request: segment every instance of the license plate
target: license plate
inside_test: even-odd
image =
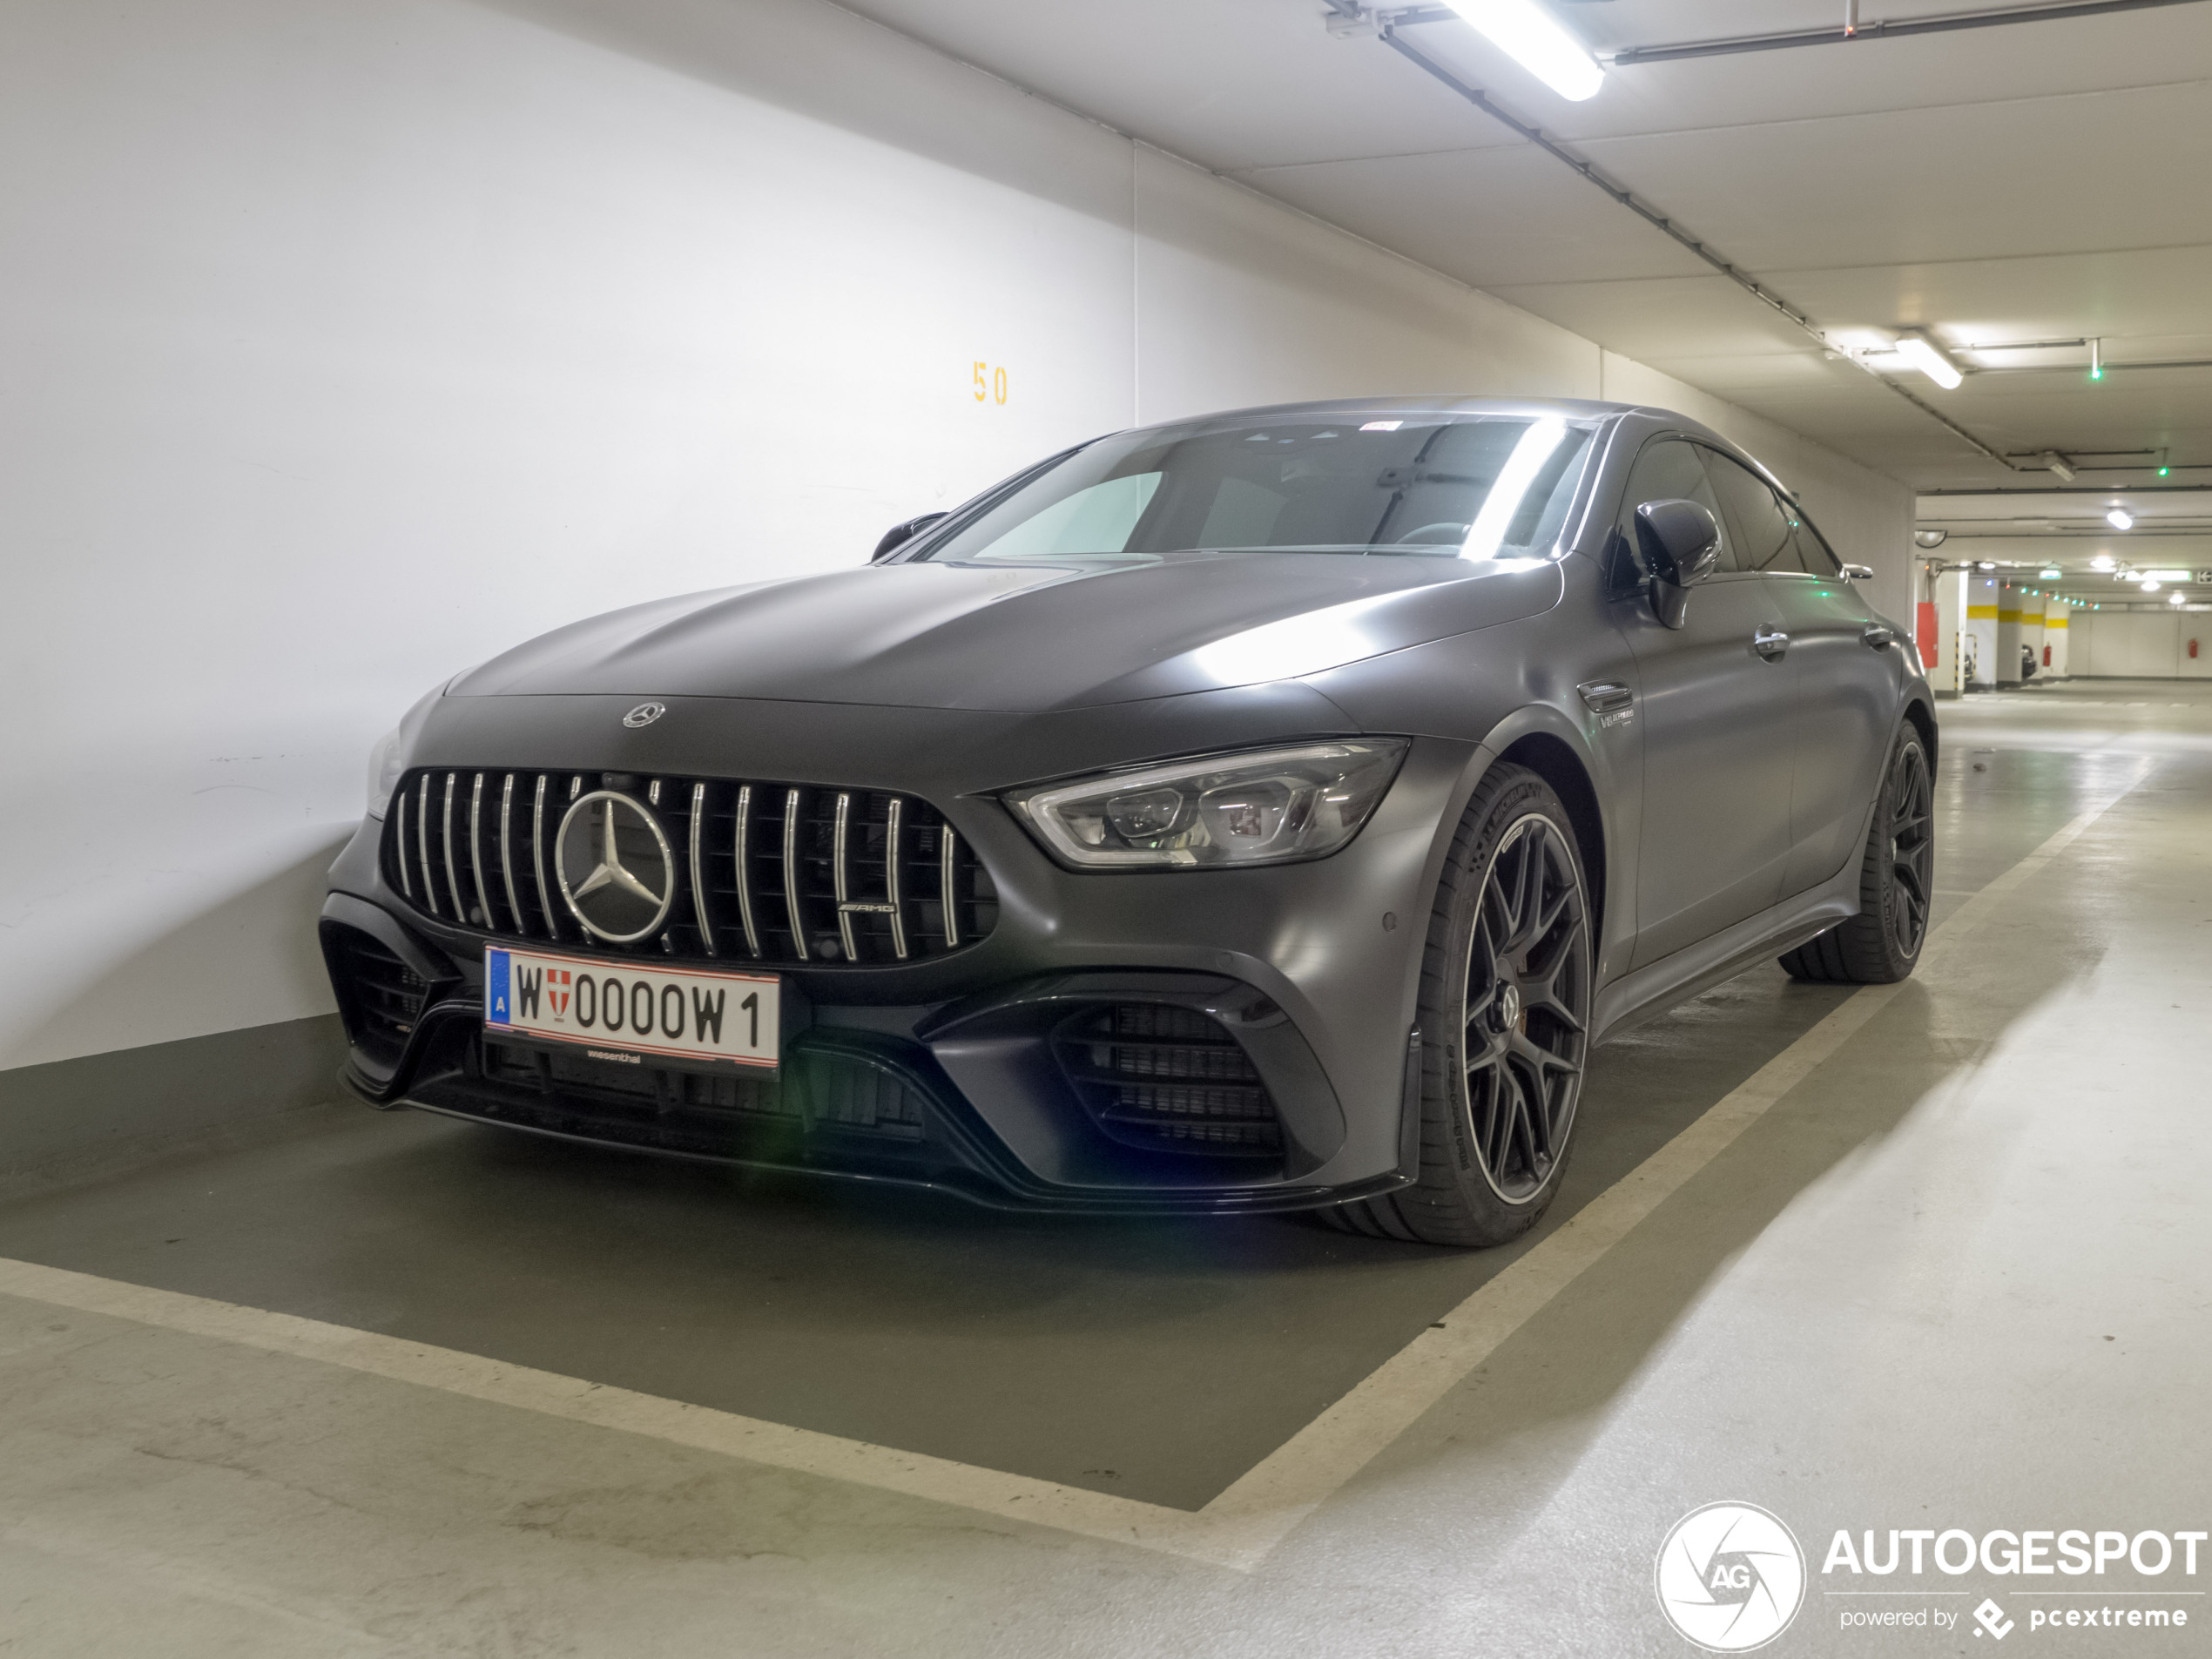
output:
[[[598,1058],[637,1065],[649,1057],[772,1069],[779,1063],[780,981],[776,975],[708,970],[650,968],[523,948],[487,947],[485,955],[485,1028],[490,1033],[580,1046]]]

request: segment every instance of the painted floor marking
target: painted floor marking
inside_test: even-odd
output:
[[[0,1293],[276,1352],[558,1418],[1245,1571],[1256,1568],[1295,1527],[1887,1006],[1904,985],[1864,986],[1658,1150],[1421,1333],[1201,1509],[1186,1511],[850,1440],[330,1323],[0,1258]],[[1930,936],[1919,972],[1941,968],[1978,927],[2140,782],[2147,766],[2123,790],[2075,818],[1965,902]]]

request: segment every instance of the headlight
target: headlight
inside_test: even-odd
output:
[[[368,766],[367,812],[370,819],[383,819],[402,770],[401,732],[396,728],[380,739],[370,751]]]
[[[396,727],[372,746],[367,769],[367,816],[379,820],[384,817],[403,771],[412,740],[417,735],[425,718],[452,679],[434,687],[410,708]]]
[[[1394,775],[1408,744],[1399,738],[1362,738],[1188,759],[1017,792],[1006,797],[1008,804],[1056,856],[1076,867],[1100,869],[1156,869],[1268,864],[1323,857],[1348,843],[1369,817]]]

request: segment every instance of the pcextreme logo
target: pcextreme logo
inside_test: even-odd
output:
[[[1793,1534],[1776,1515],[1754,1505],[1719,1501],[1696,1509],[1676,1522],[1661,1546],[1656,1567],[1656,1589],[1662,1613],[1679,1635],[1709,1653],[1742,1653],[1763,1647],[1785,1631],[1804,1602],[1806,1576],[1805,1558]]]

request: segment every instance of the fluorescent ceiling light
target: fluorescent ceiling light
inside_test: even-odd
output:
[[[2100,553],[2091,560],[2091,569],[2100,571],[2109,571],[2114,568],[2114,561],[2110,555]]]
[[[1991,561],[1985,560],[1978,562],[1978,568],[1983,571],[1992,570],[1996,568],[1995,563]]]
[[[2184,602],[2184,596],[2178,591],[2169,596],[2168,604],[2174,605],[2182,605]]]
[[[2043,569],[2040,573],[2040,577],[2044,579],[2059,579],[2062,574],[2060,569],[2054,567]]]
[[[2044,455],[2042,465],[2064,482],[2072,482],[2076,475],[2076,471],[2063,456],[2054,450]]]
[[[1946,389],[1954,389],[1962,383],[1963,375],[1958,367],[1931,341],[1920,335],[1909,334],[1899,337],[1897,349],[1910,365]]]
[[[2154,579],[2144,579],[2141,585],[2141,590],[2143,594],[2147,595],[2159,591],[2161,583]]]
[[[2107,511],[2105,516],[2106,522],[2114,529],[2124,531],[2132,529],[2134,520],[2134,516],[2124,509],[2115,506]]]
[[[1586,48],[1534,0],[1447,0],[1453,10],[1502,51],[1562,97],[1571,101],[1583,101],[1595,95],[1603,84],[1604,72]]]
[[[2184,570],[2155,570],[2143,573],[2148,579],[2175,584],[2186,583],[2190,578],[2190,571]]]

